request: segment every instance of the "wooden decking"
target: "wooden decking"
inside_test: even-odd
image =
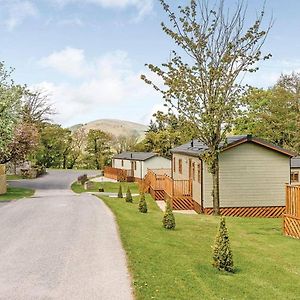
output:
[[[132,170],[121,169],[110,167],[105,167],[104,170],[104,176],[107,178],[113,179],[122,182],[132,182],[134,181],[134,177],[132,175]]]
[[[156,200],[161,200],[170,201],[172,205],[175,210],[194,210],[194,202],[192,198],[192,184],[190,180],[174,180],[170,177],[171,171],[170,169],[157,169],[155,170],[149,170],[144,180],[145,191],[150,193],[152,197]]]
[[[289,236],[300,239],[300,186],[298,185],[287,185],[286,188],[286,208],[284,218],[284,233]]]

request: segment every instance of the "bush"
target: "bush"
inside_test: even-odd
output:
[[[226,218],[222,217],[220,223],[217,235],[215,240],[215,244],[213,248],[213,266],[217,268],[218,270],[223,271],[230,272],[234,272],[233,259],[229,240],[228,231],[225,223],[225,219]]]
[[[147,204],[145,198],[145,194],[143,193],[142,192],[140,196],[139,207],[139,211],[142,213],[147,213],[148,209],[147,208]]]
[[[118,194],[118,198],[123,198],[123,194],[122,187],[120,184]]]
[[[176,225],[174,214],[173,214],[171,205],[169,201],[167,201],[165,212],[163,219],[163,227],[167,229],[175,229]]]
[[[130,188],[128,187],[126,195],[126,202],[130,203],[134,202],[133,201],[131,193]]]
[[[80,185],[84,185],[84,183],[88,181],[88,179],[87,174],[86,174],[79,176],[77,180],[78,180],[78,183],[82,184]]]

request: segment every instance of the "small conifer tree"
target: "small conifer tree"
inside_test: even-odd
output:
[[[213,266],[217,268],[218,270],[223,271],[230,272],[234,272],[233,259],[229,240],[228,231],[226,226],[225,219],[226,218],[222,217],[220,223],[217,235],[216,236],[215,244],[213,248]]]
[[[145,194],[143,193],[142,192],[140,196],[139,207],[139,211],[142,213],[147,213],[148,209],[147,208],[147,204],[145,198]]]
[[[128,187],[126,195],[126,202],[130,203],[134,202],[133,201],[131,193],[130,188]]]
[[[123,198],[122,186],[120,184],[118,194],[118,198]]]
[[[167,201],[165,212],[163,219],[163,227],[167,229],[175,229],[175,225],[176,226],[174,214],[173,214],[171,205],[169,201]]]

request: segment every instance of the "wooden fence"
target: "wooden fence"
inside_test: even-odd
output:
[[[284,217],[284,233],[289,236],[300,239],[300,186],[298,185],[287,185],[286,188],[286,209]]]
[[[132,181],[132,172],[131,170],[121,169],[110,167],[105,167],[104,170],[104,175],[105,177],[119,181]]]
[[[174,180],[169,176],[171,172],[169,169],[158,169],[156,170],[149,170],[144,180],[144,184],[146,187],[146,191],[148,191],[155,200],[161,200],[170,201],[174,209],[181,210],[194,209],[194,202],[192,199],[192,184],[190,180]]]

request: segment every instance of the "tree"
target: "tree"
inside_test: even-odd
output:
[[[120,184],[118,194],[118,198],[123,198],[122,186]]]
[[[56,113],[52,106],[49,102],[49,95],[45,91],[41,90],[37,90],[35,91],[26,91],[23,98],[22,109],[22,117],[24,122],[34,124],[39,127],[40,126],[51,121],[51,116]]]
[[[3,154],[9,150],[7,146],[12,141],[15,128],[16,124],[18,123],[20,118],[21,104],[21,100],[24,90],[22,86],[15,85],[11,78],[12,70],[6,70],[3,62],[0,62],[0,138],[0,152]]]
[[[212,191],[214,214],[220,214],[219,204],[219,160],[220,144],[226,141],[226,135],[231,131],[234,119],[238,109],[240,96],[244,89],[241,79],[245,73],[258,71],[256,63],[261,60],[269,59],[271,55],[263,55],[261,49],[271,26],[262,31],[264,11],[259,14],[251,27],[245,29],[245,21],[246,9],[242,1],[238,3],[234,11],[228,11],[224,4],[224,0],[220,0],[218,6],[211,6],[208,0],[199,1],[191,0],[189,5],[184,7],[180,6],[178,14],[172,10],[165,0],[160,0],[163,8],[167,14],[171,23],[169,27],[162,22],[162,29],[176,44],[182,54],[173,51],[169,61],[160,67],[151,64],[147,65],[150,70],[163,80],[164,85],[161,87],[145,76],[141,78],[162,94],[167,106],[176,111],[178,115],[193,123],[196,128],[196,138],[209,147],[202,158],[206,163],[213,179],[213,187]]]
[[[110,159],[112,154],[111,151],[111,144],[112,136],[100,130],[90,130],[87,137],[87,143],[86,150],[90,155],[95,167],[99,170],[103,168],[108,163]]]
[[[282,75],[274,86],[266,90],[253,88],[249,90],[243,99],[243,110],[235,122],[234,134],[240,134],[251,133],[279,146],[286,148],[300,154],[300,135],[299,131],[300,121],[300,74],[292,74],[290,75]]]
[[[175,147],[179,145],[187,142],[192,139],[195,135],[195,129],[192,123],[181,117],[170,113],[165,114],[159,111],[154,115],[155,121],[151,120],[151,122],[148,130],[146,133],[145,138],[143,142],[143,146],[142,150],[149,152],[151,151],[159,154],[164,157],[170,158],[171,156],[170,150]]]
[[[140,196],[139,207],[139,211],[142,213],[147,213],[148,209],[147,207],[147,203],[145,198],[145,194],[143,193],[142,192]]]
[[[129,187],[128,186],[125,200],[127,203],[132,203],[133,201],[131,192]]]
[[[36,155],[37,164],[42,165],[48,168],[50,167],[59,168],[66,168],[67,164],[67,158],[70,150],[71,140],[71,131],[63,128],[59,125],[55,124],[51,124],[47,123],[49,124],[45,124],[41,130],[40,143]]]
[[[68,168],[72,170],[79,159],[82,155],[84,150],[85,142],[86,144],[87,135],[84,129],[82,128],[78,128],[73,134],[72,132],[70,149],[68,157]]]
[[[39,135],[37,128],[33,124],[21,122],[17,124],[14,130],[13,135],[12,141],[7,145],[7,149],[2,154],[0,151],[0,163],[4,164],[5,163],[11,162],[15,164],[20,163],[25,161],[28,155],[32,153],[36,148],[38,144]]]
[[[117,153],[120,153],[128,151],[134,151],[139,139],[138,134],[133,134],[129,136],[120,135],[113,140],[113,146]]]
[[[167,201],[166,206],[166,207],[163,219],[163,227],[167,229],[175,229],[176,225],[175,219],[170,202],[171,201]]]
[[[222,217],[220,223],[213,250],[213,266],[215,267],[219,270],[229,272],[234,272],[234,270],[233,259],[231,250],[230,245],[227,228],[225,223],[225,219],[226,218]]]

